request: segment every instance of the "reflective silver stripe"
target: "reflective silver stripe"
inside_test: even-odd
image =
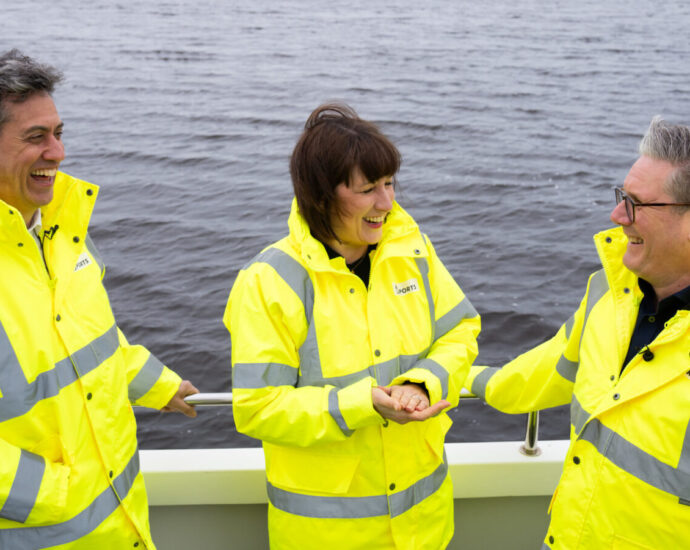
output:
[[[329,497],[306,495],[291,492],[280,489],[267,482],[267,492],[269,500],[274,507],[292,514],[315,518],[362,518],[388,515],[388,504],[386,495],[366,497]]]
[[[139,458],[138,451],[136,450],[122,473],[113,482],[113,487],[109,486],[86,508],[77,515],[69,520],[61,523],[37,527],[0,529],[0,548],[35,549],[56,546],[73,542],[95,530],[101,523],[117,509],[121,502],[128,494],[139,472]]]
[[[687,427],[683,445],[680,458],[679,460],[678,469],[684,472],[690,472],[690,421]],[[679,497],[679,503],[690,507],[690,498]]]
[[[631,475],[661,490],[685,500],[690,500],[690,472],[680,470],[662,462],[657,458],[636,446],[603,424],[595,417],[585,427],[579,438],[588,441],[594,445],[600,453],[613,463]]]
[[[314,293],[313,285],[306,268],[288,254],[278,248],[272,247],[262,252],[249,263],[265,263],[271,266],[295,293],[302,303],[308,329],[307,335],[299,350],[301,371],[317,377],[322,377],[318,349],[318,342],[313,321]]]
[[[24,523],[34,507],[46,466],[44,458],[22,449],[18,466],[9,494],[0,512],[0,516],[17,522]]]
[[[428,275],[429,271],[429,265],[426,258],[416,258],[415,260],[423,280],[428,304],[429,308],[431,337],[429,341],[434,342],[436,339],[435,330],[436,332],[435,306],[432,293],[431,292],[429,277]]]
[[[340,410],[338,396],[336,388],[332,388],[328,396],[328,400],[329,412],[332,417],[343,433],[347,436],[352,435],[353,431],[348,426]]]
[[[589,288],[586,311],[585,318],[583,322],[583,328],[586,323],[589,316],[594,306],[606,293],[609,289],[609,287],[605,272],[603,268],[595,273],[592,277]]]
[[[562,377],[571,382],[574,382],[576,377],[579,365],[579,362],[575,362],[568,360],[563,354],[558,361],[556,365],[556,370]]]
[[[151,353],[147,360],[137,374],[128,385],[128,393],[129,401],[133,403],[147,393],[156,383],[164,369],[164,365]]]
[[[453,308],[438,320],[436,322],[435,334],[437,340],[461,323],[463,320],[477,317],[479,314],[466,296],[462,301]]]
[[[390,513],[391,517],[396,517],[406,512],[414,506],[433,494],[440,488],[447,476],[448,470],[446,455],[444,449],[444,457],[443,461],[434,472],[422,479],[416,482],[408,488],[400,492],[390,495]]]
[[[573,427],[576,434],[579,434],[588,418],[590,417],[590,413],[585,410],[578,401],[577,396],[573,393],[570,408],[570,413],[571,423]]]
[[[572,327],[574,326],[574,314],[566,321],[565,326],[565,334],[566,340],[568,340],[572,331]]]
[[[99,252],[97,248],[93,242],[88,232],[85,238],[85,244],[88,251],[92,256],[96,262],[102,274],[104,273],[105,269],[105,265]]]
[[[275,363],[237,363],[233,366],[232,375],[232,384],[233,388],[242,388],[253,389],[274,386],[288,385],[294,387],[297,383],[297,379],[298,369],[287,365]]]
[[[313,320],[314,294],[313,285],[306,268],[288,254],[277,248],[269,248],[250,261],[248,265],[259,262],[269,264],[295,293],[302,302],[308,326],[307,336],[299,349],[300,365],[295,385],[294,375],[287,366],[274,364],[236,364],[233,370],[233,384],[238,383],[235,387],[256,388],[281,385],[312,386],[332,385],[340,389],[371,375],[382,385],[386,385],[396,377],[414,367],[426,368],[440,378],[444,397],[448,394],[448,372],[435,361],[422,359],[428,354],[429,347],[417,355],[402,355],[384,362],[369,366],[357,372],[337,377],[324,377],[318,349],[318,338]],[[431,342],[445,334],[465,318],[478,316],[477,312],[467,298],[463,300],[440,319],[435,322],[435,312],[428,274],[429,266],[426,258],[416,258],[415,260],[423,280],[429,306]]]
[[[551,547],[549,546],[545,543],[543,543],[543,545],[541,549],[542,550],[551,550]]]
[[[487,367],[481,372],[477,375],[473,381],[471,391],[480,398],[485,399],[486,389],[488,383],[491,377],[498,373],[498,371],[501,369],[497,367]]]
[[[449,374],[447,370],[437,362],[431,359],[425,358],[422,359],[413,366],[416,368],[422,368],[428,370],[440,380],[442,394],[441,398],[445,400],[448,396],[449,386]]]
[[[580,345],[589,316],[594,306],[606,293],[610,289],[605,272],[602,268],[592,276],[588,291],[586,308],[580,335]],[[569,381],[574,382],[579,368],[579,360],[575,362],[568,360],[563,354],[559,359],[556,368],[557,372],[564,378]],[[565,333],[566,339],[570,339],[571,334],[574,323],[574,316],[571,316],[565,324]]]
[[[4,331],[0,331],[0,355],[3,369],[0,378],[0,386],[3,396],[0,400],[0,422],[23,415],[30,410],[41,400],[56,396],[61,390],[76,381],[79,376],[83,376],[96,368],[115,353],[119,346],[117,328],[114,324],[108,331],[71,355],[56,363],[53,369],[40,373],[33,382],[27,383],[26,378],[6,337]]]
[[[389,495],[380,495],[365,497],[332,497],[307,495],[279,489],[267,481],[267,491],[269,500],[274,507],[289,513],[306,517],[319,518],[362,518],[389,515],[393,517],[401,515],[433,494],[438,490],[447,476],[447,462],[444,452],[444,461],[434,472],[416,482],[405,490]]]
[[[296,260],[286,253],[276,247],[271,247],[261,253],[253,260],[249,263],[265,263],[271,266],[290,287],[300,299],[304,307],[305,316],[307,317],[307,323],[311,325],[314,297],[314,292],[311,280],[305,268]]]

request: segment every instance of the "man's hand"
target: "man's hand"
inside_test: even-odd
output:
[[[402,424],[412,421],[423,421],[436,415],[451,405],[447,400],[441,400],[431,406],[425,391],[421,386],[414,384],[406,384],[389,387],[373,387],[372,394],[373,406],[380,415],[397,423]]]
[[[186,396],[199,393],[199,390],[193,386],[191,382],[187,380],[183,380],[180,385],[176,393],[162,410],[164,412],[180,412],[189,417],[196,417],[197,413],[194,407],[188,404],[183,400]]]

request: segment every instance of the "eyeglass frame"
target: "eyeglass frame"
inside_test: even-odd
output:
[[[623,188],[615,187],[614,189],[616,204],[617,206],[621,202],[625,202],[625,206],[626,214],[633,224],[635,220],[635,207],[660,206],[690,206],[690,203],[637,203],[630,197],[626,194]]]

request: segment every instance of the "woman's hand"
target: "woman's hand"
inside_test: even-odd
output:
[[[450,403],[445,400],[441,400],[431,406],[426,391],[418,384],[405,384],[388,387],[372,387],[372,399],[374,408],[380,415],[397,423],[402,424],[412,421],[423,421],[438,414],[445,408],[449,407]]]

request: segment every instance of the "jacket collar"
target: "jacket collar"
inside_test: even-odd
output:
[[[381,257],[393,255],[425,257],[427,254],[421,234],[415,220],[395,201],[393,207],[384,224],[382,238],[377,247],[377,256]],[[344,259],[340,257],[330,260],[323,244],[311,235],[308,225],[299,211],[296,200],[293,198],[290,215],[288,220],[289,238],[294,246],[300,253],[304,262],[311,268],[315,270],[327,270],[337,268],[345,269]]]
[[[88,226],[98,192],[99,187],[68,175],[62,172],[58,172],[55,179],[53,195],[53,200],[47,205],[41,208],[41,224],[44,229],[57,225],[63,230],[81,238],[85,237]],[[5,234],[21,235],[27,231],[23,218],[15,208],[0,200],[0,227]]]

